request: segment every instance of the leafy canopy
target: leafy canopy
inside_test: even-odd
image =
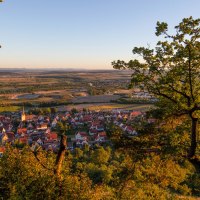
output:
[[[156,33],[157,36],[164,36],[164,40],[157,42],[155,49],[140,47],[135,47],[132,53],[142,56],[144,62],[141,62],[137,59],[126,62],[120,60],[112,62],[113,67],[116,69],[129,69],[133,70],[132,78],[130,86],[131,88],[136,84],[140,86],[140,88],[148,90],[148,91],[161,99],[170,102],[170,110],[177,114],[189,114],[196,118],[196,111],[200,109],[200,39],[200,19],[194,19],[191,17],[187,18],[184,18],[178,26],[175,26],[176,34],[172,35],[168,34],[168,24],[163,22],[157,22]]]

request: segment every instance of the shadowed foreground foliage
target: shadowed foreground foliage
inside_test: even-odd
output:
[[[156,145],[160,140],[160,138],[155,139],[152,143],[150,134],[145,134],[139,137],[129,140],[124,139],[119,129],[114,127],[111,136],[114,146],[112,149],[109,147],[97,147],[91,151],[86,145],[84,149],[77,149],[72,153],[66,151],[65,159],[62,166],[61,176],[59,180],[53,170],[56,157],[54,153],[40,150],[37,154],[37,156],[45,167],[45,168],[37,161],[32,151],[27,147],[20,151],[8,146],[5,155],[0,160],[0,196],[4,199],[68,199],[72,200],[79,199],[93,199],[98,200],[105,199],[122,199],[126,200],[139,199],[178,199],[183,195],[193,196],[194,195],[200,195],[200,189],[199,174],[193,165],[185,159],[179,155],[185,150],[180,150],[172,156],[170,150],[165,147],[161,147],[161,152],[154,152],[148,153],[140,150],[144,142],[153,148],[152,144]],[[174,143],[174,148],[179,148],[179,144]],[[125,143],[119,143],[123,139]],[[129,144],[134,148],[129,148]],[[174,141],[168,141],[169,143]]]

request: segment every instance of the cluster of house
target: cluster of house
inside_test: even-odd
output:
[[[18,123],[16,128],[15,125],[14,120],[18,120],[17,119],[13,119],[12,116],[8,117],[4,116],[0,116],[0,145],[4,147],[6,143],[9,143],[15,145],[24,145],[26,144],[31,145],[40,144],[42,148],[46,149],[53,148],[53,149],[57,147],[59,143],[57,133],[52,131],[51,128],[51,120],[49,116],[45,116],[27,115],[23,112],[21,116],[21,119],[19,125]]]
[[[7,140],[10,137],[11,138],[13,134],[12,130],[13,126],[12,127],[11,119],[10,117],[0,116],[0,143],[1,141],[0,150],[0,156],[1,158],[5,150],[5,145],[4,147],[3,143],[5,139],[5,136]]]
[[[16,145],[22,145],[29,144],[33,149],[36,147],[40,147],[46,150],[52,150],[56,151],[59,147],[59,138],[58,133],[56,127],[58,123],[62,121],[66,123],[68,128],[67,127],[66,134],[69,129],[72,130],[68,136],[68,148],[72,149],[75,147],[81,147],[86,144],[90,146],[96,144],[100,145],[105,143],[109,141],[107,136],[106,129],[106,125],[112,122],[113,123],[124,131],[124,133],[131,135],[138,135],[135,129],[127,123],[134,120],[138,117],[143,117],[144,113],[137,111],[113,110],[111,111],[102,112],[100,111],[97,112],[93,111],[80,111],[76,113],[69,112],[61,113],[57,113],[53,115],[26,115],[24,111],[19,115],[20,119],[20,123],[16,124],[13,122],[17,120],[10,116],[0,116],[0,157],[5,149],[5,143],[10,143]]]
[[[152,102],[156,102],[157,100],[157,98],[153,97],[155,96],[151,94],[147,91],[143,91],[139,89],[135,89],[132,95],[132,98],[141,99],[151,100]]]
[[[138,134],[134,127],[133,127],[129,125],[127,125],[127,120],[131,121],[137,118],[138,117],[144,117],[144,113],[143,113],[139,111],[133,111],[129,113],[128,114],[125,110],[125,112],[119,113],[117,116],[117,120],[114,121],[114,124],[122,129],[123,131],[131,136],[135,136],[138,135]],[[124,124],[124,119],[126,120]]]

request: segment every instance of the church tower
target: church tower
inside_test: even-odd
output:
[[[21,116],[21,120],[22,122],[26,120],[26,116],[24,108],[24,105],[23,107],[23,111]]]

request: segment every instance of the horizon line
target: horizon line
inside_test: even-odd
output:
[[[113,71],[117,70],[112,68],[111,69],[105,68],[96,68],[98,69],[90,68],[66,68],[62,67],[58,68],[51,67],[37,68],[29,67],[31,68],[21,67],[22,68],[17,67],[3,68],[0,67],[0,71],[4,71],[19,70],[47,70],[62,71],[60,70],[67,71]],[[118,71],[120,71],[119,69]]]

